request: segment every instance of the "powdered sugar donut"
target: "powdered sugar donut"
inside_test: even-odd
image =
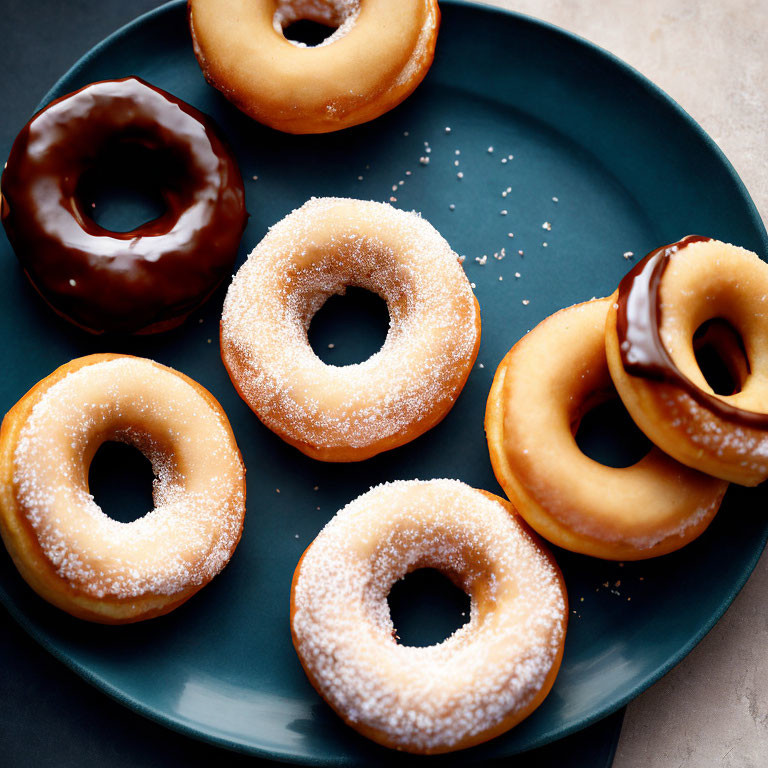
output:
[[[165,614],[185,601],[212,579],[228,563],[242,532],[245,496],[244,469],[227,417],[211,394],[184,375],[148,360],[120,355],[99,354],[73,360],[33,387],[5,416],[0,433],[0,534],[21,575],[40,596],[74,616],[102,623],[126,623]],[[133,444],[151,460],[156,477],[153,494],[155,509],[127,525],[106,516],[88,492],[88,467],[99,446],[108,439]]]
[[[480,311],[457,256],[436,230],[417,214],[401,211],[382,203],[336,198],[310,200],[273,227],[236,275],[226,297],[221,325],[222,357],[236,389],[265,425],[309,456],[326,461],[357,461],[411,441],[440,421],[451,408],[466,381],[477,354],[480,337]],[[331,295],[342,293],[351,284],[379,294],[388,304],[391,325],[383,348],[363,363],[339,367],[325,364],[314,354],[306,335],[313,315]]]
[[[487,403],[485,425],[492,466],[501,486],[518,511],[538,533],[559,546],[580,553],[612,560],[640,560],[677,550],[701,534],[715,516],[728,484],[682,465],[655,447],[634,465],[621,468],[606,466],[583,454],[574,437],[583,416],[597,404],[617,396],[610,378],[605,349],[605,325],[612,300],[600,298],[564,309],[541,322],[512,348],[498,367]]]
[[[567,622],[567,596],[559,568],[506,501],[455,480],[398,481],[380,485],[351,502],[329,522],[302,556],[294,574],[291,597],[291,626],[294,645],[310,682],[347,724],[382,745],[414,753],[435,754],[469,747],[501,734],[529,715],[546,698],[560,667]],[[386,598],[393,584],[408,572],[424,567],[438,568],[472,596],[470,620],[442,643],[428,647],[410,647],[397,644]]]
[[[234,0],[188,0],[189,17],[195,53],[206,79],[242,110],[259,122],[289,133],[320,133],[338,130],[372,120],[400,103],[421,83],[433,60],[440,19],[437,0]],[[318,46],[310,47],[285,38],[283,28],[302,19],[337,28]]]

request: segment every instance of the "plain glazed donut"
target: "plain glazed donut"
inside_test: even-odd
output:
[[[751,487],[768,478],[768,267],[757,255],[745,249],[700,236],[692,236],[652,252],[625,277],[613,299],[606,326],[606,347],[611,375],[624,404],[637,425],[660,448],[684,464],[711,475]],[[741,388],[731,395],[716,395],[700,370],[694,351],[694,334],[707,320],[722,319],[740,334],[747,375],[735,384]]]
[[[381,203],[335,198],[313,199],[274,226],[237,273],[225,299],[221,328],[222,359],[238,392],[266,426],[307,455],[326,461],[357,461],[406,443],[427,431],[448,413],[464,385],[477,354],[480,337],[480,311],[457,255],[433,227],[421,217]],[[347,286],[360,286],[380,295],[388,304],[391,327],[382,349],[364,362],[341,367],[326,365],[316,356],[307,339],[307,330],[314,314],[331,295],[343,293]]]
[[[414,753],[435,754],[470,747],[504,733],[534,711],[549,693],[561,663],[568,613],[566,591],[559,567],[505,500],[453,480],[399,481],[379,486],[352,501],[330,521],[304,553],[294,573],[291,596],[291,628],[294,645],[310,682],[344,721],[365,736],[385,746]],[[446,640],[430,647],[411,647],[397,644],[387,601],[391,585],[411,571],[426,567],[440,569],[471,596],[471,619]]]
[[[2,222],[20,263],[35,289],[56,313],[90,333],[153,333],[179,326],[230,274],[247,218],[242,180],[236,161],[207,116],[173,96],[134,77],[94,83],[52,102],[29,121],[15,140],[2,177]],[[125,233],[107,230],[95,222],[88,190],[94,176],[107,176],[106,185],[116,183],[112,176],[138,178],[161,198],[164,211],[159,217]]]
[[[41,597],[70,614],[94,622],[114,624],[138,621],[170,612],[209,582],[228,562],[241,536],[245,499],[244,467],[226,415],[210,393],[183,374],[145,359],[113,354],[97,354],[71,361],[34,386],[5,416],[0,433],[0,534],[20,574]],[[143,517],[127,524],[106,517],[88,491],[88,467],[99,446],[108,439],[135,445],[151,460],[156,477],[153,493],[156,508]]]
[[[440,19],[437,0],[188,0],[189,17],[195,53],[206,79],[250,117],[275,129],[291,133],[322,133],[342,129],[372,120],[399,104],[419,85],[432,63]],[[286,39],[282,29],[300,19],[338,27],[336,32],[316,47],[306,47]]]
[[[548,540],[571,551],[611,560],[636,560],[673,552],[701,534],[713,519],[728,484],[689,469],[655,448],[637,463],[625,468],[608,467],[593,460],[581,452],[574,437],[582,416],[597,403],[615,396],[605,357],[604,328],[611,300],[602,298],[567,308],[544,320],[512,348],[497,369],[486,409],[486,431],[493,470],[506,494],[529,525]]]

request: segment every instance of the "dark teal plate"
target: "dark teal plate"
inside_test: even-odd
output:
[[[718,148],[677,105],[641,76],[605,52],[553,27],[520,16],[447,1],[435,64],[422,86],[401,107],[366,126],[334,135],[299,137],[278,134],[254,124],[205,84],[191,50],[183,2],[173,2],[129,25],[90,52],[49,92],[46,101],[93,81],[136,74],[197,106],[217,120],[238,154],[245,179],[251,216],[239,262],[274,222],[315,194],[395,200],[398,207],[420,210],[463,255],[483,311],[483,340],[477,366],[451,414],[427,435],[404,447],[356,466],[326,465],[307,459],[267,431],[236,395],[218,358],[217,329],[223,290],[180,330],[154,338],[110,341],[86,336],[57,319],[29,288],[5,240],[0,246],[5,272],[0,298],[6,326],[0,383],[0,408],[5,411],[33,384],[68,359],[99,350],[123,351],[150,357],[192,375],[215,394],[229,414],[248,468],[248,514],[242,543],[224,574],[170,617],[120,629],[77,622],[39,600],[20,579],[6,556],[0,557],[0,598],[10,611],[45,647],[115,699],[171,727],[224,746],[283,760],[328,765],[386,762],[391,756],[343,725],[308,685],[289,640],[288,605],[291,574],[302,551],[336,510],[374,484],[397,478],[457,477],[474,486],[499,492],[489,464],[483,430],[483,408],[495,367],[510,346],[539,320],[567,304],[610,293],[631,263],[622,254],[641,253],[695,231],[768,253],[766,232],[746,191]],[[732,489],[710,531],[680,553],[643,563],[622,566],[558,551],[573,607],[563,667],[550,696],[530,718],[510,733],[458,759],[504,757],[560,738],[612,712],[642,691],[688,653],[722,614],[753,569],[768,535],[763,492]],[[381,307],[358,296],[325,309],[312,328],[313,343],[327,361],[342,364],[369,354],[383,338]],[[452,596],[422,579],[420,600],[399,597],[398,620],[412,642],[427,641],[456,620]],[[115,451],[100,463],[99,496],[116,515],[143,489],[135,472],[115,495],[128,458]],[[120,222],[121,210],[102,213],[113,225]]]

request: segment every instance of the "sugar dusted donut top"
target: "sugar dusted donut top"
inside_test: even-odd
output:
[[[236,275],[226,298],[221,326],[222,356],[242,396],[266,425],[294,444],[361,447],[397,434],[451,406],[464,383],[479,343],[479,318],[472,290],[455,253],[435,229],[418,214],[401,211],[386,204],[338,198],[313,199],[273,226]],[[314,353],[306,336],[312,317],[331,295],[342,293],[351,284],[379,294],[388,304],[391,325],[383,348],[364,362],[340,367],[325,364]]]
[[[420,752],[443,751],[482,740],[479,735],[494,730],[513,712],[523,710],[535,699],[560,657],[567,615],[564,591],[558,570],[515,517],[499,501],[456,480],[401,481],[380,485],[347,505],[327,524],[306,552],[295,577],[292,626],[296,648],[315,687],[350,724],[366,733],[377,731],[386,745]],[[397,644],[386,598],[393,583],[418,567],[435,567],[452,574],[472,597],[471,619],[446,640],[431,647],[410,647]]]
[[[34,407],[22,431],[14,455],[13,481],[17,501],[34,531],[40,547],[61,578],[93,597],[135,598],[148,592],[169,596],[211,579],[227,562],[240,537],[244,508],[244,472],[228,426],[209,402],[184,379],[169,370],[145,360],[125,357],[80,368],[51,386]],[[151,460],[156,477],[153,492],[155,508],[139,519],[126,524],[107,517],[87,491],[87,458],[100,442],[104,429],[108,429],[107,439],[133,444]]]

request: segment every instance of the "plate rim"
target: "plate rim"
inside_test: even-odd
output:
[[[0,583],[0,602],[21,628],[44,649],[83,679],[122,705],[151,720],[182,735],[237,752],[279,762],[315,766],[349,766],[349,759],[329,757],[303,756],[244,743],[189,724],[145,703],[130,695],[51,643],[18,606]],[[519,22],[568,40],[584,50],[609,62],[636,82],[649,96],[662,101],[696,134],[725,170],[745,206],[745,210],[760,240],[763,255],[768,257],[768,231],[746,186],[720,147],[688,112],[673,98],[641,72],[608,50],[577,34],[551,23],[521,12],[489,5],[481,0],[441,0],[441,4],[513,18]],[[734,583],[726,596],[690,640],[625,695],[608,705],[564,728],[545,731],[541,744],[511,754],[519,754],[573,734],[616,712],[656,682],[684,659],[712,629],[724,614],[746,583],[763,554],[768,538],[768,531],[764,534],[762,545],[745,564],[741,576]],[[34,114],[46,106],[64,87],[64,83],[77,76],[95,58],[108,48],[156,18],[172,12],[187,4],[187,0],[169,0],[120,27],[93,46],[75,61],[51,86],[36,106]],[[471,755],[471,751],[456,754]]]

